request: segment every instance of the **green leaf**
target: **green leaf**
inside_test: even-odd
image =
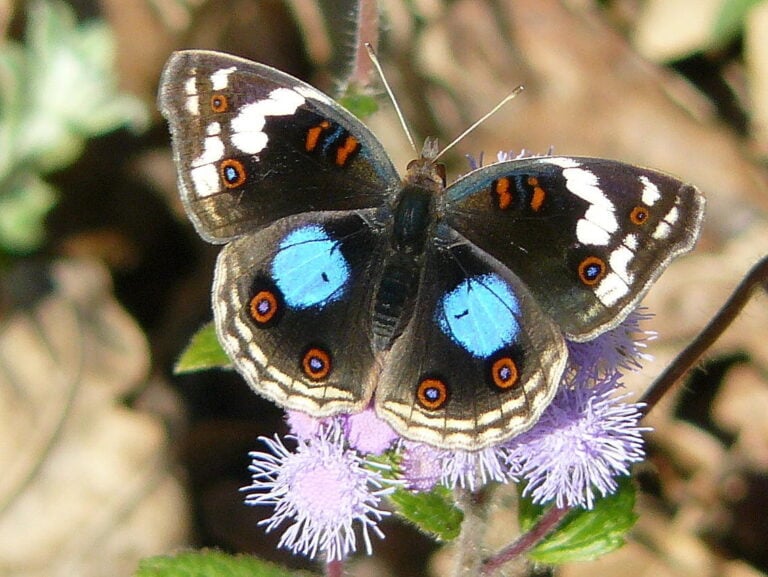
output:
[[[233,364],[222,348],[218,340],[213,322],[209,322],[200,329],[193,337],[174,367],[174,373],[179,374],[193,372],[215,368],[230,368]]]
[[[423,531],[443,541],[451,541],[458,536],[463,518],[463,514],[455,505],[451,491],[443,486],[439,486],[430,492],[414,493],[400,488],[388,497],[396,507],[397,513],[414,524]]]
[[[10,254],[29,252],[37,248],[44,237],[44,218],[56,200],[55,190],[42,181],[42,175],[66,167],[81,154],[87,139],[126,126],[139,130],[147,126],[149,117],[145,106],[136,98],[119,93],[114,65],[114,42],[109,28],[101,21],[78,23],[71,6],[58,0],[37,0],[29,4],[25,45],[7,41],[0,52],[0,180],[0,247]]]
[[[253,557],[243,556],[235,556],[216,551],[185,552],[171,556],[162,556],[147,558],[141,561],[134,577],[309,577],[315,574],[303,571],[291,570]]]
[[[115,48],[111,32],[104,22],[93,20],[79,25],[71,8],[63,2],[38,0],[31,5],[27,30],[24,69],[25,114],[16,137],[17,155],[46,173],[69,164],[81,154],[85,139],[102,134],[123,126],[131,126],[139,130],[148,125],[148,113],[138,99],[118,93],[114,66]]]
[[[635,499],[635,489],[629,476],[620,480],[617,492],[598,500],[592,510],[576,509],[569,513],[556,531],[542,541],[528,553],[529,558],[542,563],[556,565],[578,561],[594,560],[624,545],[626,534],[636,521],[637,517],[633,510]],[[523,530],[529,530],[544,511],[542,507],[532,504],[530,499],[522,498],[520,502],[520,523]]]
[[[719,46],[726,44],[732,40],[743,30],[748,11],[754,6],[765,0],[723,0],[719,13],[716,19],[712,32],[712,40],[714,45]]]
[[[379,110],[377,99],[373,96],[358,93],[350,92],[339,99],[340,104],[343,106],[358,118],[365,119],[371,116]]]
[[[32,252],[43,240],[45,235],[44,222],[44,217],[56,202],[56,194],[53,188],[33,174],[27,174],[6,185],[0,196],[0,246],[10,253],[21,254]]]

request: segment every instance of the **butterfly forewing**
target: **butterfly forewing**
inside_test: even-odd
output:
[[[607,160],[571,157],[542,157],[503,162],[477,170],[460,179],[446,190],[445,221],[464,237],[505,264],[521,278],[542,307],[572,340],[588,340],[620,323],[639,302],[673,257],[691,249],[698,235],[703,214],[704,198],[696,188],[663,173]]]
[[[222,242],[253,231],[282,217],[309,211],[350,210],[380,206],[395,190],[401,180],[380,144],[364,125],[322,93],[297,79],[269,67],[226,55],[202,51],[174,53],[162,74],[159,107],[170,123],[181,192],[186,209],[201,235],[211,242]]]

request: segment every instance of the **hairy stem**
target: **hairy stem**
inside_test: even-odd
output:
[[[479,575],[484,576],[490,576],[501,567],[526,553],[557,527],[571,509],[554,507],[544,513],[535,526],[512,543],[482,563]]]
[[[325,568],[325,577],[342,577],[344,570],[344,562],[340,560],[332,561],[326,563]]]
[[[486,512],[483,500],[482,493],[477,493],[461,488],[456,488],[454,492],[457,504],[464,514],[459,536],[455,543],[456,556],[455,561],[454,577],[476,577],[479,573],[482,560],[482,546],[486,517]]]

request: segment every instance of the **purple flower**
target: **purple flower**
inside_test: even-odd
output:
[[[499,151],[497,154],[497,158],[496,162],[504,162],[510,160],[516,160],[529,157],[539,156],[522,149],[519,153],[514,153],[510,151]],[[465,155],[466,158],[470,166],[470,170],[475,170],[483,166],[484,158],[484,152],[481,151],[477,158],[470,154]]]
[[[245,487],[247,504],[274,506],[272,515],[259,523],[269,531],[282,529],[279,546],[309,557],[323,556],[326,561],[341,561],[357,550],[357,538],[361,535],[368,553],[372,552],[371,533],[383,538],[378,522],[390,513],[382,510],[381,501],[399,486],[415,492],[431,491],[437,484],[474,491],[491,482],[525,482],[524,495],[529,495],[535,502],[592,508],[599,495],[605,496],[617,490],[617,477],[629,474],[630,466],[644,457],[642,433],[648,429],[639,426],[642,405],[623,402],[627,395],[613,396],[621,386],[622,372],[636,370],[647,356],[644,343],[654,335],[640,329],[639,324],[649,316],[644,312],[634,312],[619,326],[586,343],[569,343],[569,365],[553,401],[533,428],[502,444],[473,452],[448,450],[401,438],[370,408],[359,413],[318,419],[290,410],[286,416],[296,447],[290,451],[280,438],[261,438],[269,450],[251,453],[252,485]],[[361,455],[380,455],[390,450],[399,453],[399,468],[385,479],[381,471],[388,467],[366,459]]]
[[[324,426],[333,422],[334,418],[314,418],[302,412],[293,410],[287,410],[285,418],[287,423],[293,436],[301,440],[305,440],[313,438],[321,434]]]
[[[510,465],[507,459],[506,446],[495,446],[472,452],[464,451],[443,451],[440,460],[443,471],[441,478],[441,483],[450,488],[461,487],[474,491],[492,481],[501,482],[516,481],[514,474],[516,468],[514,464]]]
[[[553,152],[553,147],[550,147],[546,154],[537,154],[522,148],[521,152],[507,151],[499,151],[497,154],[497,162],[504,162],[512,160],[518,160],[526,158],[538,158],[546,156],[552,156]]]
[[[387,423],[378,417],[371,407],[359,413],[348,415],[344,421],[343,429],[349,445],[363,454],[380,455],[386,451],[399,437]]]
[[[442,464],[440,458],[435,458],[436,454],[446,452],[428,445],[411,441],[403,441],[402,446],[402,456],[400,467],[406,488],[415,492],[423,492],[430,491],[440,482],[442,475]]]
[[[593,507],[596,491],[604,497],[617,489],[616,477],[629,474],[629,464],[643,460],[644,454],[641,433],[650,429],[639,426],[642,405],[620,402],[628,395],[612,396],[619,385],[620,373],[613,373],[591,387],[563,387],[534,427],[509,442],[509,461],[519,467],[520,476],[527,482],[523,495],[530,495],[535,503],[555,502],[558,507],[577,506],[589,509]]]
[[[444,450],[420,443],[405,441],[403,445],[403,457],[401,463],[401,472],[407,488],[416,491],[430,491],[436,484],[440,483],[449,488],[461,487],[473,491],[492,481],[507,482],[516,480],[514,467],[510,467],[507,461],[507,450],[505,446],[496,446],[472,452],[456,450]]]
[[[571,369],[567,374],[569,384],[575,386],[589,386],[606,375],[618,371],[638,371],[641,367],[641,362],[653,358],[645,352],[647,342],[656,338],[656,332],[642,329],[640,324],[654,316],[643,307],[632,312],[619,326],[600,335],[592,340],[579,343],[568,341],[569,358]]]
[[[395,490],[392,484],[386,484],[377,465],[364,460],[354,451],[346,447],[338,422],[333,422],[313,438],[298,439],[295,451],[290,451],[278,437],[259,439],[267,445],[269,452],[251,452],[252,485],[241,489],[248,492],[245,502],[250,505],[269,505],[275,507],[272,516],[260,522],[268,532],[283,526],[284,531],[277,546],[314,558],[320,553],[328,562],[344,559],[356,550],[355,524],[360,528],[367,552],[371,554],[370,532],[384,538],[376,523],[389,513],[378,508],[382,498]]]
[[[470,170],[475,170],[482,167],[484,158],[484,153],[481,151],[477,159],[471,154],[466,154],[465,156],[470,166]]]

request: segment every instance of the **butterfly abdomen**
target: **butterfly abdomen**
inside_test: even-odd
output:
[[[411,314],[413,298],[418,285],[420,266],[419,261],[410,256],[399,253],[393,253],[386,263],[377,288],[374,304],[372,328],[373,336],[373,349],[378,352],[389,350],[393,341],[402,332],[403,328]]]

